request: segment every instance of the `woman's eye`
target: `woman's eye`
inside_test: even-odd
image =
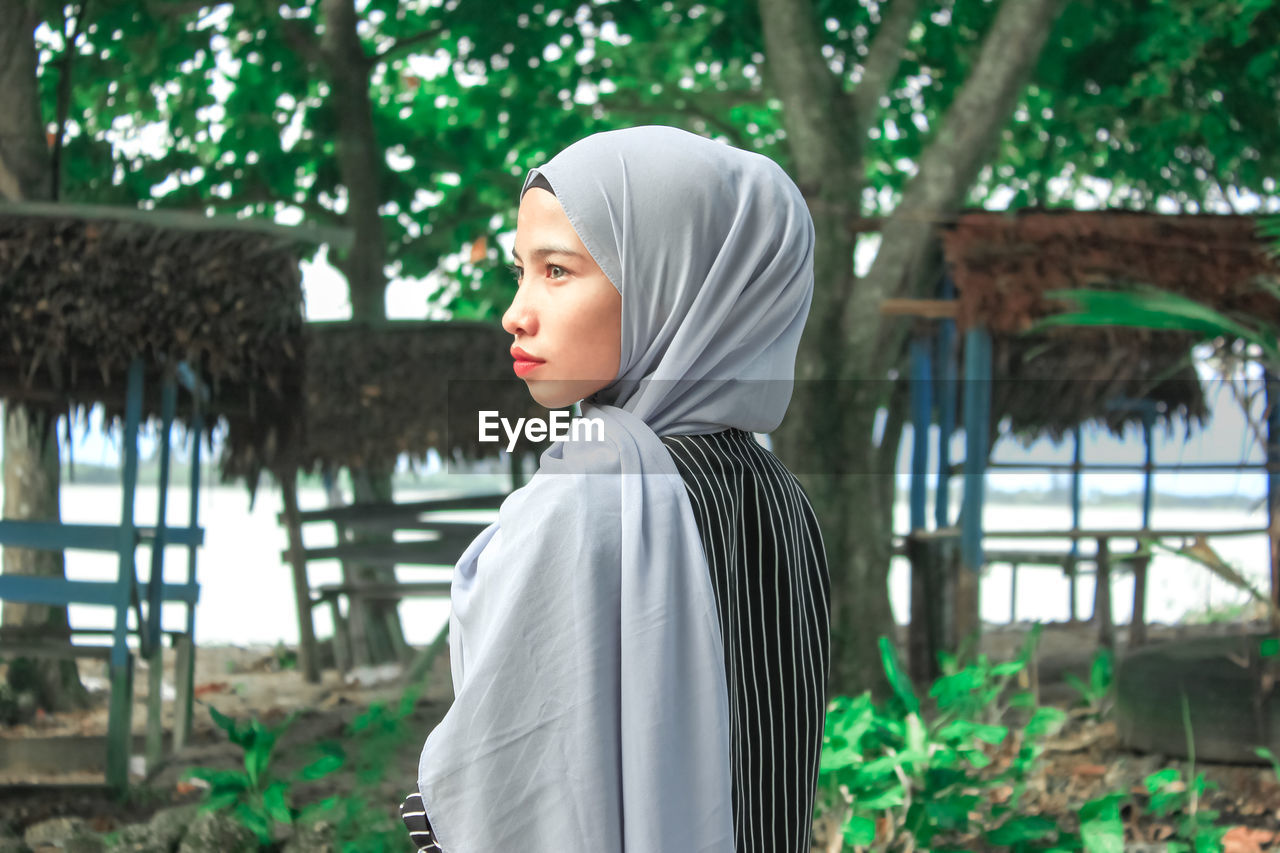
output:
[[[519,266],[507,264],[507,268],[510,272],[517,282],[519,282],[522,276],[523,269]]]
[[[567,271],[563,268],[556,265],[552,264],[547,266],[548,277],[553,278],[561,277],[555,274],[557,270],[560,274],[567,274]]]

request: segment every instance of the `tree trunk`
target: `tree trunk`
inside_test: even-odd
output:
[[[60,521],[58,442],[54,426],[46,417],[11,404],[5,411],[4,438],[4,518]],[[88,694],[80,682],[75,660],[17,660],[10,665],[8,678],[13,689],[34,692],[37,706],[49,710],[64,710],[85,706]],[[2,620],[6,630],[41,639],[69,639],[69,626],[66,608],[11,602],[4,602]],[[57,551],[41,551],[5,547],[3,551],[3,573],[65,577],[63,554]]]
[[[375,323],[386,320],[386,248],[380,212],[384,150],[377,141],[369,92],[371,66],[357,31],[358,16],[353,0],[322,0],[325,28],[321,46],[334,96],[333,107],[341,117],[336,156],[348,200],[344,220],[356,232],[353,247],[337,264],[347,278],[353,321]],[[352,657],[357,664],[381,663],[402,657],[406,648],[396,602],[359,602],[349,613],[354,648]],[[355,504],[392,500],[391,471],[352,471]],[[354,567],[356,579],[377,582],[395,582],[395,567]],[[392,533],[352,533],[351,541],[392,541]],[[366,639],[360,644],[353,640],[360,635]]]
[[[919,5],[915,0],[892,0],[870,48],[858,90],[846,96],[820,53],[820,19],[811,0],[758,0],[766,46],[766,69],[781,100],[794,176],[809,202],[817,234],[814,301],[797,360],[797,384],[788,418],[775,436],[780,456],[804,482],[822,526],[832,580],[832,654],[829,695],[884,687],[876,639],[894,632],[886,582],[891,553],[895,466],[905,403],[891,372],[902,364],[907,324],[882,320],[878,308],[886,297],[919,295],[932,281],[931,244],[938,215],[959,207],[1006,121],[1064,0],[1011,0],[1002,5],[973,70],[919,164],[919,169],[883,230],[881,248],[866,280],[857,281],[851,268],[856,239],[849,226],[860,215],[863,184],[862,141],[879,116],[879,100],[896,76],[899,59]],[[875,422],[879,409],[885,408],[890,423],[877,444]]]
[[[6,94],[0,101],[0,196],[9,201],[50,199],[51,192],[51,168],[40,111],[33,32],[39,20],[36,1],[13,3],[0,18],[0,90]],[[59,490],[60,472],[57,437],[52,423],[17,404],[5,406],[3,464],[4,518],[60,521]],[[75,661],[41,660],[11,663],[8,677],[15,688],[35,691],[37,705],[52,711],[84,705],[88,695],[80,682]],[[29,631],[43,637],[68,637],[67,609],[5,602],[0,619],[8,630]],[[65,577],[63,553],[3,548],[3,573]]]

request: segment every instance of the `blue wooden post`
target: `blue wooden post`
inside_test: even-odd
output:
[[[938,475],[935,496],[935,527],[942,528],[950,526],[949,494],[949,483],[951,475],[951,442],[955,431],[957,402],[956,397],[957,367],[953,352],[956,331],[954,319],[947,318],[939,321],[936,338],[937,348],[937,390],[939,397]],[[943,277],[941,299],[954,299],[954,284],[949,274]]]
[[[1144,470],[1142,516],[1142,526],[1144,530],[1150,529],[1153,497],[1153,473],[1154,469],[1153,448],[1153,430],[1155,415],[1154,404],[1149,401],[1143,401],[1141,412],[1142,418],[1142,429],[1144,444]]]
[[[1082,505],[1081,495],[1082,487],[1082,430],[1080,424],[1075,424],[1072,429],[1073,441],[1073,452],[1071,482],[1071,527],[1073,531],[1080,529]],[[1070,551],[1072,558],[1078,555],[1078,539],[1073,538]]]
[[[118,555],[118,572],[113,603],[115,611],[112,648],[109,664],[111,695],[108,721],[106,783],[112,787],[120,790],[127,786],[132,737],[131,728],[133,692],[133,661],[127,645],[128,613],[132,598],[136,593],[135,549],[137,541],[135,517],[135,499],[138,465],[138,434],[142,408],[144,373],[142,360],[135,358],[128,370],[124,427],[122,437],[123,448],[122,497],[121,520],[117,535]]]
[[[965,404],[964,409],[966,448],[964,464],[964,493],[961,536],[961,559],[964,567],[975,572],[981,569],[984,562],[982,542],[982,526],[986,462],[989,449],[990,417],[992,384],[991,337],[985,329],[976,327],[966,331],[965,346]]]
[[[910,493],[910,527],[913,534],[926,528],[927,521],[928,449],[930,424],[932,420],[930,338],[918,333],[910,341],[910,400],[913,431],[912,462]]]

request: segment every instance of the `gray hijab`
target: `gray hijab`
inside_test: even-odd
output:
[[[604,421],[604,440],[558,442],[543,453],[536,476],[505,500],[496,521],[469,546],[454,570],[449,640],[455,702],[423,747],[418,779],[426,811],[445,853],[603,853],[666,850],[733,853],[728,689],[719,620],[706,558],[683,481],[659,435],[715,432],[731,427],[766,433],[780,424],[791,396],[795,354],[812,297],[814,228],[801,193],[778,166],[764,157],[669,127],[648,126],[596,134],[579,141],[528,175],[522,193],[543,180],[550,186],[582,241],[622,296],[621,364],[615,382],[583,401],[582,416]]]

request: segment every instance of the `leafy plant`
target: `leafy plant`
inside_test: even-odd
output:
[[[1090,667],[1088,683],[1073,673],[1067,673],[1063,676],[1066,683],[1078,692],[1082,703],[1093,714],[1098,715],[1102,714],[1109,699],[1114,685],[1114,653],[1110,648],[1102,647],[1094,655]]]
[[[447,645],[448,628],[447,624],[406,674],[406,686],[395,704],[376,702],[347,725],[343,742],[329,742],[319,745],[320,755],[311,767],[317,778],[344,766],[352,771],[355,785],[352,790],[343,797],[332,796],[311,805],[302,811],[299,819],[305,821],[324,819],[334,824],[334,841],[341,853],[399,853],[405,846],[405,833],[402,823],[386,809],[384,783],[393,758],[404,750],[407,742],[416,744],[420,733],[410,726],[409,718],[428,685],[433,663]]]
[[[953,656],[942,658],[944,674],[928,690],[934,708],[927,713],[899,664],[887,637],[880,640],[883,668],[894,695],[886,705],[875,705],[869,692],[855,698],[837,697],[828,707],[820,765],[818,819],[825,823],[829,834],[858,849],[895,847],[928,850],[935,842],[980,831],[988,843],[1018,849],[1039,849],[1026,846],[1051,842],[1060,833],[1055,822],[1043,816],[1018,814],[1017,807],[1034,765],[1042,753],[1041,740],[1059,727],[1066,716],[1058,708],[1036,707],[1031,692],[1021,688],[1005,699],[1010,683],[1023,674],[1040,632],[1035,630],[1017,661],[991,664],[984,655],[962,667]]]
[[[1182,718],[1187,741],[1188,767],[1186,774],[1176,767],[1166,768],[1149,775],[1144,781],[1150,795],[1148,810],[1157,817],[1177,819],[1174,838],[1168,844],[1169,853],[1185,853],[1221,850],[1226,828],[1215,826],[1219,813],[1215,810],[1202,808],[1202,802],[1206,793],[1218,786],[1207,779],[1203,771],[1196,771],[1195,747],[1188,700],[1185,693],[1181,697]]]
[[[254,834],[264,846],[272,842],[274,824],[291,825],[296,815],[288,800],[289,781],[277,778],[271,773],[271,759],[278,737],[294,719],[292,714],[277,727],[269,728],[255,718],[240,722],[226,715],[211,706],[209,710],[214,723],[226,733],[230,741],[243,750],[243,769],[219,770],[207,768],[193,768],[186,773],[187,777],[205,780],[210,787],[201,809],[213,811],[227,810]]]

